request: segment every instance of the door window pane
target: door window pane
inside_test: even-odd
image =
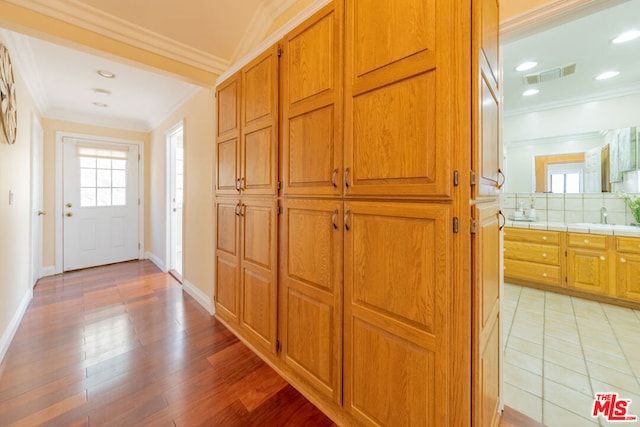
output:
[[[81,207],[110,206],[126,206],[126,173],[127,161],[92,157],[80,157],[80,179]]]

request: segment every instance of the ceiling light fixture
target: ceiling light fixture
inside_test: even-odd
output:
[[[615,77],[620,74],[618,71],[606,71],[608,72],[604,72],[595,77],[596,80],[604,80],[609,79]]]
[[[614,44],[618,44],[628,42],[640,37],[640,30],[631,30],[633,31],[628,31],[623,33],[619,35],[611,41]]]
[[[530,96],[535,95],[539,93],[539,90],[537,89],[529,89],[522,93],[522,96]]]
[[[99,95],[107,96],[111,95],[111,92],[107,90],[98,88],[94,89],[93,88],[94,93],[95,93]]]
[[[92,104],[95,106],[99,107],[104,108],[108,107],[108,105],[104,103],[98,102],[93,102]]]
[[[116,77],[117,76],[113,73],[109,71],[105,70],[98,70],[97,73],[98,74],[103,77],[106,78],[112,79]]]
[[[537,62],[533,61],[528,61],[522,63],[516,67],[516,71],[526,71],[531,69],[537,66],[538,64]]]

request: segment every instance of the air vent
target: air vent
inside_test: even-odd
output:
[[[525,85],[534,85],[551,81],[570,75],[575,73],[576,69],[576,64],[574,63],[562,67],[558,67],[542,71],[538,73],[530,74],[523,76],[523,78]]]

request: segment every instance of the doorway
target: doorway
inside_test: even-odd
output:
[[[178,281],[182,282],[183,268],[183,209],[184,187],[184,161],[183,132],[183,123],[181,122],[167,133],[168,163],[167,171],[168,173],[168,220],[169,232],[168,253],[169,271]]]
[[[56,258],[56,271],[61,272],[126,261],[141,258],[143,227],[141,211],[142,201],[142,191],[140,187],[142,169],[141,142],[131,141],[85,135],[57,134],[57,167],[58,173],[56,186],[58,195],[56,210],[56,235],[62,238],[57,239]]]
[[[31,250],[32,255],[31,282],[33,288],[42,274],[43,224],[43,217],[46,213],[43,208],[43,128],[37,116],[32,113],[31,153],[31,192],[32,202],[31,206],[32,216],[32,220],[31,235],[32,239]]]

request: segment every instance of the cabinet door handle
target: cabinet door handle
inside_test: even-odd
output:
[[[498,187],[499,191],[504,185],[506,181],[506,178],[501,168],[499,168],[498,171]],[[500,177],[502,177],[502,182],[500,182]]]
[[[347,189],[350,187],[349,180],[350,169],[348,166],[346,169],[345,167],[344,178],[344,184]]]
[[[506,218],[502,211],[500,210],[499,209],[498,213],[502,218],[503,221],[501,225],[499,225],[499,229],[501,232],[504,228],[506,224]]]
[[[350,230],[350,227],[348,222],[350,215],[350,210],[347,210],[344,217],[344,222],[345,230],[348,231]]]
[[[238,179],[240,178],[236,179],[235,187],[236,191],[240,192],[240,179]]]
[[[235,208],[235,214],[236,216],[240,216],[241,207],[240,202],[238,202]]]
[[[603,261],[607,260],[606,259],[606,257],[604,256],[600,256],[600,260]]]
[[[337,189],[337,180],[336,182],[338,172],[339,172],[338,168],[335,168],[333,171],[331,179],[331,183],[335,189],[336,187]]]
[[[240,179],[240,188],[243,190],[247,189],[246,188],[246,184],[245,179],[244,177]]]
[[[626,263],[626,259],[624,258],[620,258],[620,262],[622,263]]]
[[[332,224],[334,229],[337,230],[338,228],[337,221],[336,223],[338,213],[338,209],[336,209],[333,211],[332,218]]]

